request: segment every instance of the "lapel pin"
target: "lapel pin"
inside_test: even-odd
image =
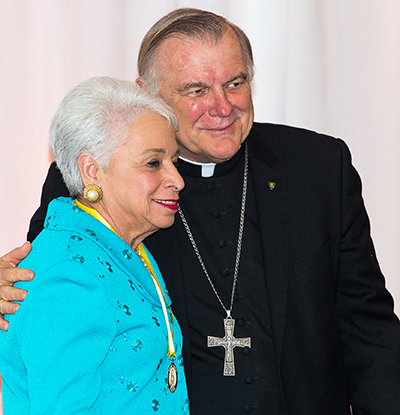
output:
[[[268,183],[270,190],[273,190],[275,188],[276,184],[275,182],[270,182]]]

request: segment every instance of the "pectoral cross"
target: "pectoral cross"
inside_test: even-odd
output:
[[[215,347],[222,346],[225,348],[224,367],[223,376],[235,376],[235,372],[234,357],[233,349],[236,347],[251,347],[251,337],[237,339],[233,336],[235,321],[233,318],[228,318],[224,320],[225,337],[221,338],[210,336],[208,336],[208,347]]]

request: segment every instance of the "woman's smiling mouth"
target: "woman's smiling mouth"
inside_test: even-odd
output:
[[[180,200],[167,200],[157,199],[153,199],[154,201],[155,202],[159,204],[172,210],[177,210],[178,208],[178,201]]]

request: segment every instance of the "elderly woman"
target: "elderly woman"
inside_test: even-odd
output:
[[[188,413],[186,384],[181,354],[182,336],[177,322],[173,317],[168,294],[156,263],[142,243],[147,236],[172,224],[178,207],[179,192],[185,184],[174,166],[179,153],[173,134],[178,125],[174,114],[162,101],[140,90],[131,82],[102,77],[89,80],[78,85],[62,101],[51,123],[50,142],[56,162],[61,171],[72,198],[58,198],[49,205],[45,228],[33,244],[32,253],[20,266],[33,269],[37,278],[29,285],[29,293],[15,316],[9,316],[9,332],[0,332],[0,372],[3,376],[4,413],[23,414],[173,414]]]

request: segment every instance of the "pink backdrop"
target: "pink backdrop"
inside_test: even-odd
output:
[[[248,34],[253,44],[257,69],[254,85],[256,120],[290,124],[308,128],[343,138],[351,148],[354,162],[363,179],[365,199],[372,223],[372,232],[381,266],[387,277],[387,286],[400,303],[400,138],[400,2],[395,0],[249,0],[244,7],[243,0],[211,0],[183,1],[161,0],[1,0],[0,5],[0,159],[0,254],[8,251],[24,241],[30,217],[38,205],[41,188],[50,160],[47,139],[50,119],[58,103],[69,89],[82,80],[99,74],[129,79],[136,78],[135,62],[140,40],[151,25],[165,13],[177,7],[192,6],[211,10],[224,15],[241,26]]]

